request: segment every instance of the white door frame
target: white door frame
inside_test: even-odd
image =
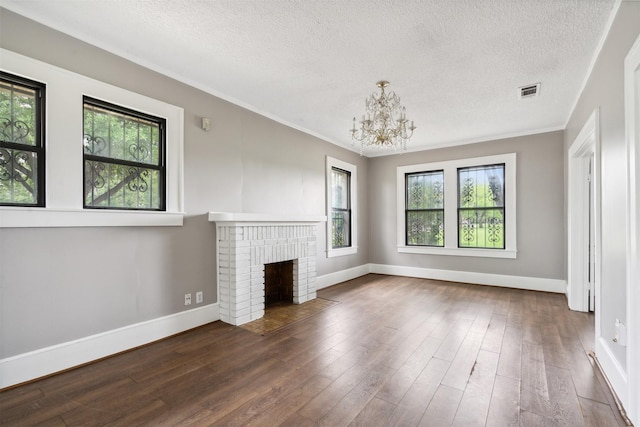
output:
[[[590,261],[589,256],[589,184],[588,180],[590,159],[593,154],[593,169],[591,179],[593,183],[593,211],[595,255],[595,272],[593,281],[596,303],[595,311],[596,329],[596,336],[599,336],[600,269],[601,264],[600,213],[601,196],[600,191],[600,169],[599,111],[597,108],[587,120],[581,131],[569,148],[568,157],[568,272],[567,298],[570,309],[578,311],[588,311],[589,305],[589,291],[587,275]]]
[[[627,355],[628,401],[625,407],[632,422],[636,425],[640,424],[640,366],[637,362],[640,358],[640,35],[625,59],[625,102],[626,144],[628,160],[627,229],[627,282],[626,286],[627,298]]]

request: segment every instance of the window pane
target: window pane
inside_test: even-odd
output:
[[[462,168],[458,170],[459,196],[459,208],[504,207],[504,164],[469,168]]]
[[[504,189],[504,164],[458,169],[458,197],[459,201],[458,222],[458,247],[504,249],[504,208],[505,204]]]
[[[4,81],[0,81],[0,137],[3,142],[9,142],[34,146],[37,142],[37,137],[36,126],[37,122],[36,103],[36,90],[34,89]]]
[[[426,172],[407,175],[407,209],[443,209],[444,195],[444,188],[443,184],[444,180],[444,171],[435,171],[433,172]]]
[[[407,211],[407,245],[436,246],[444,246],[444,210],[434,210],[430,211]]]
[[[107,157],[121,160],[151,164],[155,165],[159,163],[160,149],[160,137],[159,124],[143,119],[126,115],[121,113],[85,103],[84,108],[84,150],[85,154]]]
[[[406,244],[417,246],[444,246],[444,170],[406,174]]]
[[[119,164],[95,161],[85,161],[85,205],[91,207],[102,207],[130,209],[159,209],[161,204],[160,190],[161,186],[160,174],[158,170]]]
[[[332,248],[348,247],[351,246],[350,237],[350,211],[333,211],[332,216]]]
[[[32,205],[37,203],[38,186],[37,166],[38,164],[37,153],[30,151],[26,151],[14,149],[0,148],[0,203],[23,205]]]
[[[45,85],[0,71],[0,205],[7,206],[44,206],[45,202],[44,191],[44,133],[41,127],[43,123],[41,119],[44,112]]]
[[[487,248],[504,249],[504,209],[472,209],[468,210],[459,210],[459,247],[482,248]]]
[[[343,209],[349,209],[349,185],[350,173],[336,168],[332,168],[332,181],[331,179],[332,187],[332,208]]]

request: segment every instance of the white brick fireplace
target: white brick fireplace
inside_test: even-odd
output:
[[[326,221],[326,216],[256,214],[209,212],[209,221],[216,223],[217,241],[216,249],[218,272],[218,295],[220,319],[233,325],[240,325],[264,316],[265,305],[265,264],[293,260],[293,303],[300,304],[316,298],[316,257],[317,223]]]

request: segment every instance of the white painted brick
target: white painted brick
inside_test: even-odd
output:
[[[256,320],[261,318],[264,317],[264,310],[257,310],[259,311],[252,312],[251,315],[251,320]]]
[[[238,240],[234,241],[230,241],[230,250],[233,251],[234,249],[250,247],[250,243],[252,243],[248,240]]]
[[[232,304],[237,304],[250,301],[251,297],[250,293],[248,292],[249,293],[239,294],[240,295],[235,294],[231,294],[229,297],[229,302]]]
[[[236,310],[236,315],[237,317],[248,316],[250,312],[250,307],[247,305],[248,306],[241,309]]]
[[[248,314],[243,314],[245,315],[241,315],[232,318],[232,322],[228,322],[230,323],[237,326],[247,323],[252,320],[250,315]]]

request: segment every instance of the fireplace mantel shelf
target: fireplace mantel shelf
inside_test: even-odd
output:
[[[327,222],[327,217],[323,215],[282,214],[262,213],[245,213],[223,212],[216,212],[210,211],[208,215],[208,220],[211,222],[222,223],[272,223],[289,224],[312,223]]]

